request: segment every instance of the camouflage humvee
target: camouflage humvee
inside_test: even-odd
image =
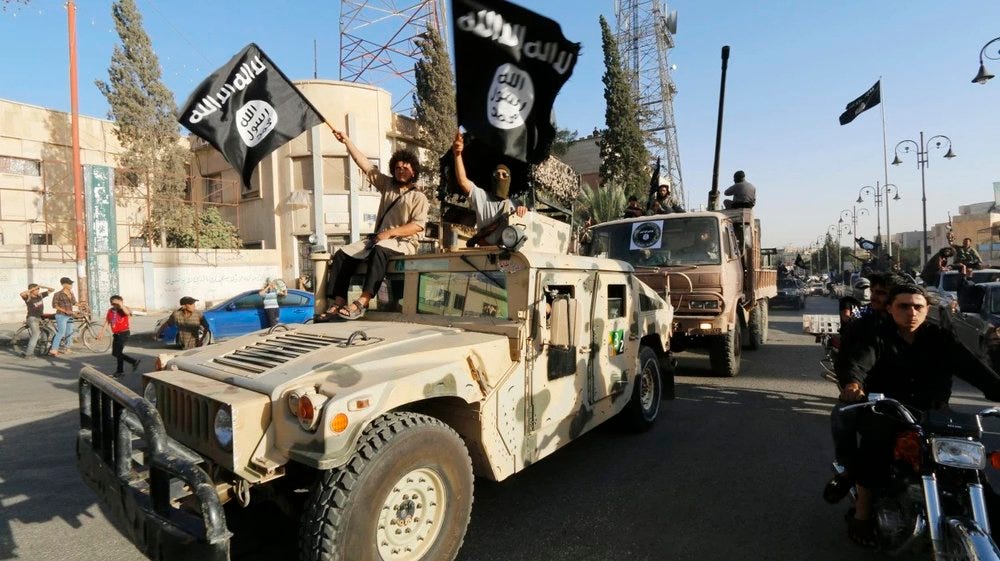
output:
[[[79,470],[137,546],[154,559],[228,559],[230,534],[222,504],[274,499],[300,514],[300,559],[319,560],[451,560],[458,554],[471,513],[474,475],[500,481],[538,461],[613,416],[639,430],[648,428],[658,416],[661,398],[673,396],[673,377],[666,369],[673,307],[633,275],[630,265],[617,260],[490,248],[396,258],[374,308],[361,320],[278,327],[174,356],[159,371],[143,376],[141,397],[106,375],[86,367],[80,377],[81,425],[77,447]],[[309,489],[308,499],[296,504],[294,490]]]

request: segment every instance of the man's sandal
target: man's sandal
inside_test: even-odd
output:
[[[325,315],[328,316],[339,316],[340,310],[347,306],[347,303],[339,305],[337,304],[333,304],[326,310]]]
[[[851,516],[847,521],[849,538],[858,545],[867,548],[876,548],[878,544],[876,537],[875,524],[874,520],[860,520]]]
[[[349,305],[343,306],[339,311],[339,317],[348,320],[354,320],[362,318],[365,314],[367,304],[362,304],[359,300],[355,300]],[[354,309],[352,312],[352,306]]]

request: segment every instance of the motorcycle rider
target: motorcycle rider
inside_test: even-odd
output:
[[[927,309],[927,293],[922,287],[910,284],[901,284],[890,288],[886,302],[891,321],[882,322],[869,340],[856,345],[847,360],[842,379],[840,401],[848,403],[863,401],[868,393],[880,393],[918,411],[947,407],[952,389],[952,373],[956,374],[983,392],[990,401],[1000,401],[1000,377],[959,343],[952,333],[936,325],[926,323]],[[854,457],[848,460],[848,473],[856,480],[857,498],[853,515],[848,517],[848,534],[854,542],[867,547],[875,546],[875,527],[872,518],[873,490],[883,487],[888,482],[895,434],[894,427],[864,408],[858,419],[858,427],[862,437],[860,446]]]
[[[841,390],[853,380],[849,372],[849,359],[858,347],[876,336],[881,326],[892,320],[886,309],[886,302],[889,290],[902,280],[899,276],[891,273],[877,273],[869,275],[870,289],[870,303],[851,315],[850,321],[845,321],[844,313],[841,313],[841,326],[837,353],[834,362],[834,368]],[[844,411],[844,407],[852,403],[841,400],[830,413],[831,429],[836,461],[840,466],[848,466],[857,453],[857,410]],[[826,501],[832,503],[839,502],[849,491],[854,484],[849,472],[833,476],[826,486],[822,495]],[[849,299],[858,302],[853,297],[846,297],[841,300]]]

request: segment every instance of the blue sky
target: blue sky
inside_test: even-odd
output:
[[[927,172],[928,224],[942,222],[961,205],[993,199],[992,183],[1000,180],[1000,78],[982,86],[969,83],[977,69],[979,48],[1000,33],[1000,2],[910,0],[906,2],[767,0],[742,2],[719,0],[677,0],[668,6],[680,14],[672,62],[679,92],[675,104],[682,169],[689,202],[705,202],[712,176],[721,45],[731,45],[719,185],[724,188],[738,168],[758,187],[758,210],[767,245],[810,244],[854,204],[859,188],[883,179],[882,124],[878,107],[843,128],[836,121],[844,106],[882,77],[889,160],[898,141],[943,133],[951,138],[958,158],[949,161],[932,151]],[[136,0],[168,83],[180,105],[198,82],[250,41],[257,42],[292,79],[313,77],[313,39],[318,40],[318,77],[337,78],[339,1],[290,0],[209,2],[186,0]],[[68,111],[66,18],[63,0],[32,0],[28,6],[10,6],[0,13],[0,50],[6,54],[0,69],[0,98]],[[613,0],[545,0],[520,3],[560,22],[567,37],[583,44],[581,59],[555,105],[559,125],[585,133],[604,125],[603,68],[598,17],[603,13],[613,26]],[[108,108],[93,80],[106,79],[111,50],[118,39],[111,20],[109,1],[81,0],[77,15],[81,113],[103,118]],[[920,175],[912,152],[901,166],[889,166],[889,181],[899,186],[902,200],[890,207],[893,232],[921,228]],[[860,219],[859,232],[870,239],[876,228],[873,203],[868,198],[869,215]],[[1000,72],[1000,61],[986,61],[994,73]]]

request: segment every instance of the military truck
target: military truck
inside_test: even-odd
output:
[[[81,427],[77,443],[78,469],[134,544],[153,559],[228,559],[231,536],[225,510],[270,499],[300,517],[299,554],[302,560],[451,560],[463,542],[472,507],[474,476],[500,481],[517,473],[612,417],[637,430],[649,429],[660,413],[661,398],[673,397],[673,373],[660,369],[668,360],[672,307],[620,261],[518,249],[532,228],[505,229],[500,246],[394,258],[382,290],[363,320],[280,326],[166,358],[161,370],[143,376],[138,394],[92,367],[80,374]]]
[[[627,261],[636,268],[636,275],[670,301],[675,313],[671,349],[677,353],[691,346],[707,346],[712,370],[719,375],[731,377],[739,374],[742,348],[757,349],[766,342],[768,333],[768,299],[777,295],[777,270],[762,266],[759,221],[753,218],[752,209],[728,209],[717,212],[696,212],[646,216],[602,223],[592,227],[588,254]]]

